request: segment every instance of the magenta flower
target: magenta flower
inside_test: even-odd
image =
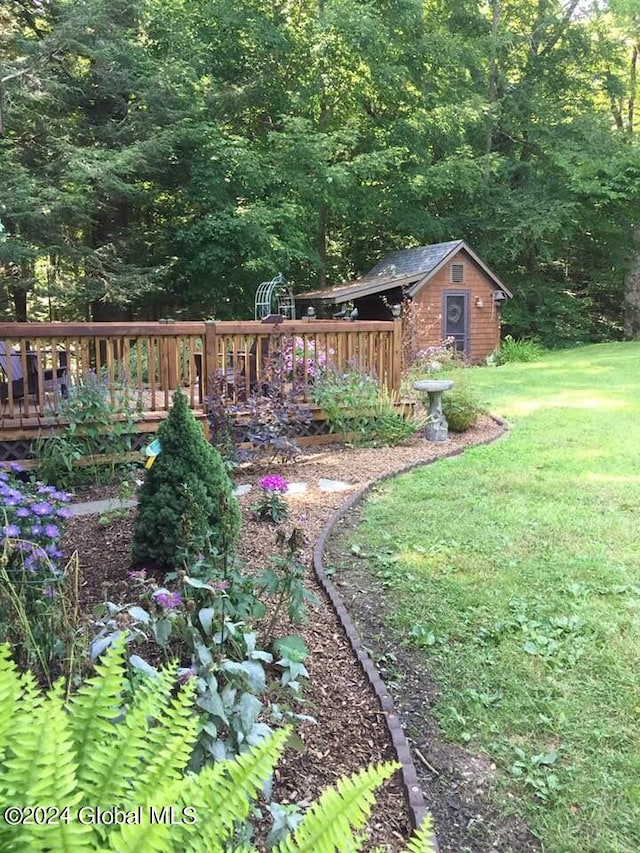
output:
[[[132,580],[138,580],[143,581],[146,577],[146,570],[144,569],[128,571],[127,576]]]
[[[155,601],[163,608],[167,610],[177,608],[182,602],[182,597],[178,592],[168,593],[163,591],[159,591],[154,594]]]
[[[260,480],[259,485],[266,492],[278,492],[283,493],[288,490],[288,484],[285,478],[278,474],[272,474],[266,476]]]

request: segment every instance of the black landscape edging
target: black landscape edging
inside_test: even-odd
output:
[[[335,526],[347,513],[361,502],[375,486],[384,481],[411,471],[419,467],[425,467],[443,459],[459,456],[469,447],[476,447],[492,443],[505,434],[509,427],[504,419],[491,415],[492,420],[502,428],[498,434],[474,444],[456,449],[431,459],[414,462],[372,480],[347,499],[329,518],[315,543],[313,553],[313,567],[318,581],[329,598],[357,659],[380,704],[397,759],[401,765],[402,784],[413,828],[419,827],[428,811],[411,754],[409,744],[390,696],[376,667],[363,645],[354,623],[348,613],[340,594],[326,573],[323,556],[327,542]],[[434,847],[437,851],[437,838],[433,836]]]

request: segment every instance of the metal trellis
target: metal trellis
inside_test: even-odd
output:
[[[256,291],[255,304],[255,320],[261,320],[274,313],[281,314],[285,319],[296,320],[294,295],[281,272],[271,280],[260,283]]]

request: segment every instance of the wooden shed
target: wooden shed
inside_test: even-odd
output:
[[[355,310],[358,320],[384,320],[393,318],[393,305],[403,305],[404,340],[413,354],[450,338],[454,339],[456,348],[472,363],[481,362],[500,345],[500,307],[512,294],[500,279],[462,239],[393,252],[382,259],[362,278],[328,289],[296,295],[299,316],[304,316],[311,306],[320,317],[343,312],[347,317]]]

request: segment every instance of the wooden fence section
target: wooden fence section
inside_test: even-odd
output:
[[[231,402],[240,403],[268,382],[294,388],[307,403],[315,375],[324,369],[343,371],[353,364],[393,390],[400,389],[401,357],[401,323],[397,322],[342,322],[313,320],[286,321],[273,325],[257,322],[201,322],[26,324],[0,323],[0,440],[32,437],[35,431],[61,422],[66,399],[83,385],[107,397],[114,408],[136,409],[147,430],[156,428],[151,425],[166,416],[174,389],[182,388],[195,415],[204,416],[207,397],[220,390]]]

